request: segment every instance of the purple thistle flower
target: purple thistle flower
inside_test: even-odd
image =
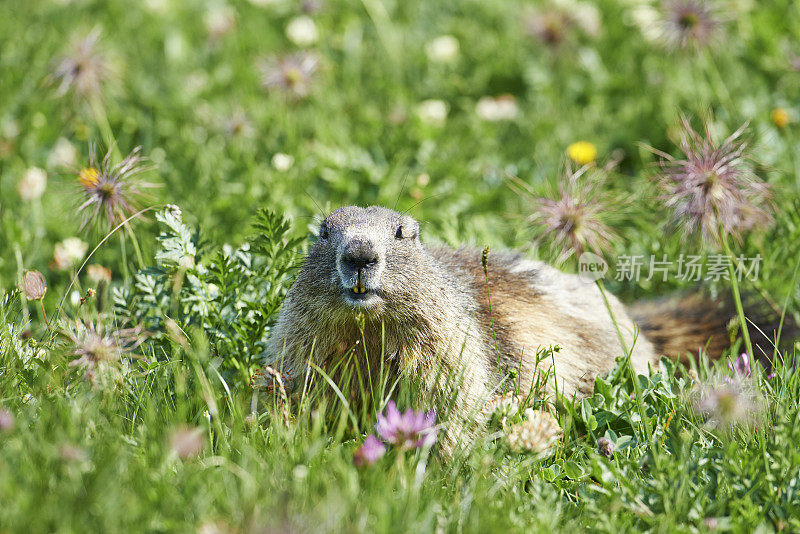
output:
[[[417,412],[410,408],[401,414],[393,401],[388,402],[385,415],[377,413],[378,422],[376,427],[379,435],[387,442],[405,449],[415,448],[432,445],[436,440],[436,434],[437,430],[435,426],[436,414],[434,409],[424,412]]]
[[[355,465],[360,467],[362,466],[371,465],[381,458],[386,453],[386,446],[374,435],[369,435],[361,446],[354,453],[353,458]]]
[[[757,177],[746,160],[747,141],[740,139],[747,125],[743,125],[720,144],[714,140],[709,124],[705,123],[705,137],[694,130],[686,117],[682,117],[680,139],[676,143],[684,155],[681,159],[653,149],[654,153],[661,157],[661,186],[665,192],[662,198],[667,206],[673,210],[673,222],[682,225],[686,230],[687,235],[698,232],[711,242],[719,243],[721,230],[739,239],[741,231],[773,221],[769,212],[770,186]]]

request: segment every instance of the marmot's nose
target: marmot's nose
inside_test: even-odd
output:
[[[375,249],[369,241],[365,239],[359,239],[357,238],[352,240],[345,246],[341,256],[341,263],[348,268],[355,270],[372,267],[378,262],[379,258]]]

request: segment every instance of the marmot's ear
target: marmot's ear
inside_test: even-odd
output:
[[[420,227],[418,222],[410,216],[403,216],[401,219],[401,224],[403,228],[403,238],[418,238],[419,236]]]

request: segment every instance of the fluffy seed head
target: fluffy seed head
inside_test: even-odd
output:
[[[142,332],[140,328],[133,328],[117,330],[112,330],[99,323],[87,323],[79,323],[75,332],[66,333],[74,347],[73,354],[76,358],[69,363],[69,367],[78,367],[84,370],[86,378],[96,384],[100,374],[110,371],[115,374],[124,354],[128,354],[143,342]]]
[[[722,27],[722,22],[713,7],[712,3],[706,0],[670,0],[663,3],[661,11],[662,17],[660,22],[662,39],[669,48],[702,48],[708,45],[720,34]]]
[[[86,37],[73,43],[70,52],[58,60],[52,76],[59,82],[58,93],[62,96],[71,90],[84,97],[100,95],[104,83],[110,75],[108,62],[104,54],[97,50],[97,46],[100,36],[100,31],[96,28]]]
[[[538,238],[549,240],[560,254],[559,261],[564,261],[574,254],[579,257],[586,249],[599,254],[609,247],[613,239],[613,232],[603,221],[603,215],[609,209],[600,191],[604,178],[602,169],[583,167],[574,172],[568,166],[566,175],[558,186],[558,194],[553,198],[533,197],[533,212],[528,219],[539,231]],[[530,196],[530,190],[521,190]]]
[[[82,213],[82,228],[97,224],[104,214],[109,227],[121,222],[137,210],[139,200],[143,189],[153,185],[141,182],[136,179],[138,175],[153,168],[144,164],[145,160],[141,154],[141,147],[137,147],[118,164],[112,165],[111,160],[112,150],[108,151],[99,162],[93,145],[90,149],[89,164],[77,173],[77,179],[81,187],[83,202],[77,210]]]
[[[660,184],[664,192],[663,199],[667,207],[671,209],[673,223],[683,227],[687,236],[697,232],[713,243],[719,243],[721,230],[738,238],[742,231],[771,222],[772,218],[768,210],[770,206],[770,187],[756,176],[747,160],[747,142],[741,138],[747,124],[741,127],[719,144],[715,140],[709,124],[705,123],[705,136],[694,130],[686,117],[681,117],[682,126],[677,143],[682,155],[677,158],[659,151],[653,151],[660,156]]]
[[[308,52],[300,52],[279,57],[266,58],[260,62],[259,66],[262,76],[262,85],[269,91],[281,91],[296,99],[300,99],[309,96],[313,79],[318,69],[319,60],[315,54]]]

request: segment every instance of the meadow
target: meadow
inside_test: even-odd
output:
[[[340,206],[377,204],[406,211],[420,222],[423,243],[519,251],[577,273],[584,249],[601,253],[609,268],[604,286],[627,303],[690,292],[756,302],[787,325],[800,320],[800,5],[792,0],[507,0],[240,0],[234,1],[4,0],[0,30],[0,532],[741,532],[800,532],[800,370],[792,364],[800,344],[782,337],[766,366],[756,362],[742,321],[731,325],[732,348],[717,362],[703,356],[663,361],[646,375],[631,375],[621,348],[618,366],[596,380],[591,397],[532,400],[548,417],[548,434],[514,446],[509,428],[523,424],[524,407],[500,407],[483,439],[447,458],[429,438],[388,447],[367,437],[376,433],[387,443],[387,400],[404,410],[429,410],[413,380],[388,380],[378,395],[378,409],[350,407],[345,391],[321,372],[300,393],[262,364],[265,345],[289,286],[325,215]],[[686,275],[690,257],[703,273]],[[447,424],[447,410],[438,411],[436,424]]]

